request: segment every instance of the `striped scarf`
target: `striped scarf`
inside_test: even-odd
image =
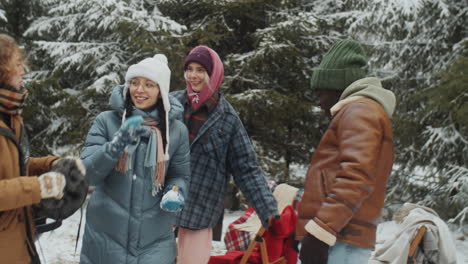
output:
[[[0,112],[2,112],[11,115],[19,115],[23,112],[24,103],[28,93],[22,86],[20,90],[8,85],[0,85]]]
[[[207,99],[196,111],[187,99],[185,103],[187,104],[185,108],[184,116],[185,118],[185,123],[187,124],[189,132],[189,141],[191,144],[196,137],[200,129],[209,117],[209,116],[213,111],[219,103],[219,92],[215,91],[212,96]]]
[[[152,195],[155,196],[159,191],[163,189],[164,184],[165,180],[165,157],[162,137],[161,132],[157,127],[158,122],[153,119],[147,119],[143,124],[149,126],[154,132],[150,137],[150,141],[149,148],[152,151],[146,155],[145,160],[145,167],[154,168],[153,181]],[[156,144],[156,153],[154,150]],[[155,153],[157,157],[153,157]],[[155,159],[157,163],[154,164]]]

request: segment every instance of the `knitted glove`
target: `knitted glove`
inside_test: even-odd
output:
[[[141,116],[133,116],[128,118],[116,133],[113,139],[106,147],[106,151],[111,154],[120,155],[124,151],[125,147],[135,141],[141,136],[148,133],[148,129],[141,126],[143,119]]]
[[[181,211],[184,206],[184,200],[183,196],[179,193],[177,185],[174,185],[171,190],[164,194],[161,201],[160,205],[161,209],[162,209],[168,212],[177,212]]]
[[[327,264],[328,259],[328,255],[329,245],[323,242],[311,234],[307,233],[303,238],[299,256],[301,263],[314,264]]]
[[[38,177],[42,199],[53,198],[58,200],[62,198],[63,196],[63,191],[66,184],[66,181],[64,175],[60,173],[56,172],[50,172],[43,174]]]

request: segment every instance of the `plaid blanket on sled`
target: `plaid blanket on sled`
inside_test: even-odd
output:
[[[245,251],[251,243],[255,237],[256,233],[242,231],[238,230],[233,226],[244,223],[251,217],[256,214],[253,208],[251,206],[246,212],[237,219],[231,223],[229,225],[225,234],[224,239],[225,246],[228,251]],[[303,189],[301,187],[297,192],[293,201],[292,205],[297,214],[298,205],[303,193]]]

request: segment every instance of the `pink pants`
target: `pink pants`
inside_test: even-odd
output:
[[[177,264],[207,264],[210,258],[211,251],[212,247],[212,228],[205,229],[199,230],[192,230],[186,229],[179,227],[178,232],[178,249]]]

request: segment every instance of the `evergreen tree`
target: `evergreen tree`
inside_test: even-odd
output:
[[[268,13],[273,11],[281,1],[275,0],[224,1],[206,0],[162,0],[159,5],[161,11],[171,17],[171,18],[187,27],[187,31],[182,38],[185,51],[184,57],[192,48],[198,45],[206,45],[216,50],[224,63],[227,56],[231,54],[243,51],[251,51],[253,44],[253,35],[257,29],[266,27]],[[186,86],[182,78],[176,87],[182,89]],[[225,67],[227,78],[229,74],[229,67]]]
[[[0,21],[7,22],[8,22],[8,20],[5,15],[5,11],[2,9],[0,9]]]
[[[31,143],[38,152],[53,151],[59,154],[77,152],[92,121],[97,114],[106,108],[111,89],[117,84],[121,83],[128,66],[156,53],[167,53],[170,62],[175,53],[171,53],[172,44],[184,29],[184,27],[162,15],[155,4],[143,0],[123,1],[111,0],[107,1],[93,0],[71,0],[66,2],[54,0],[45,3],[48,10],[47,15],[36,20],[24,35],[33,40],[30,56],[33,66],[33,71],[30,75],[34,102],[30,102],[27,116],[35,121],[29,123],[33,135]]]
[[[407,201],[420,201],[435,208],[451,208],[440,213],[444,217],[459,216],[454,220],[464,222],[466,212],[467,161],[466,100],[466,30],[464,25],[468,8],[459,0],[378,0],[374,1],[358,0],[249,0],[245,1],[213,0],[164,0],[155,2],[144,0],[66,0],[0,1],[0,31],[10,33],[29,45],[32,72],[27,83],[30,93],[25,116],[35,154],[73,152],[78,149],[95,115],[106,107],[110,89],[122,80],[128,65],[159,52],[167,54],[172,72],[172,89],[185,89],[182,67],[184,57],[191,48],[201,44],[209,46],[219,53],[225,65],[225,80],[221,89],[237,110],[253,141],[263,168],[276,180],[291,183],[296,177],[292,170],[297,164],[307,166],[311,153],[317,145],[326,122],[320,115],[317,99],[309,87],[310,76],[321,60],[321,56],[339,39],[352,38],[362,41],[369,50],[371,75],[382,78],[385,86],[396,93],[398,102],[393,120],[395,137],[396,163],[394,174],[390,180],[387,207]]]
[[[398,203],[424,200],[424,204],[433,205],[429,201],[436,196],[430,195],[435,190],[447,193],[446,184],[452,181],[452,175],[444,173],[456,167],[466,169],[466,137],[461,137],[460,125],[451,117],[453,108],[444,112],[433,105],[448,105],[443,102],[444,98],[434,94],[443,94],[449,97],[449,91],[438,83],[439,74],[447,69],[451,62],[465,52],[467,32],[465,28],[467,9],[463,1],[453,0],[444,1],[430,0],[415,0],[402,2],[398,0],[387,1],[383,0],[373,1],[351,0],[346,2],[348,8],[361,10],[361,14],[347,21],[349,28],[348,33],[365,41],[374,50],[370,65],[375,69],[374,74],[384,79],[385,85],[397,94],[397,106],[394,118],[396,153],[396,169],[389,183],[390,189],[388,203]],[[455,216],[459,209],[438,211],[445,218]],[[452,205],[450,196],[442,196],[447,197],[441,204]],[[458,147],[449,147],[455,143]],[[459,88],[466,89],[465,85]]]
[[[291,170],[293,165],[299,165],[308,164],[310,159],[310,155],[320,138],[320,132],[325,127],[317,120],[320,120],[321,110],[318,108],[311,107],[311,104],[298,97],[280,93],[273,90],[263,89],[251,90],[228,97],[229,101],[234,105],[239,112],[239,114],[255,145],[260,163],[265,170],[279,182],[285,182],[295,185],[301,185],[303,180],[303,175],[294,175]]]
[[[290,175],[291,165],[296,164],[307,164],[314,148],[318,144],[321,134],[320,128],[326,120],[320,115],[320,110],[314,111],[317,101],[310,88],[310,77],[314,67],[318,66],[321,57],[332,44],[342,37],[335,29],[334,20],[301,10],[301,6],[289,7],[283,6],[268,15],[268,27],[258,29],[253,35],[254,45],[250,51],[237,53],[229,55],[226,63],[230,70],[229,74],[226,78],[227,90],[232,93],[239,94],[238,101],[232,102],[238,107],[244,122],[248,124],[249,134],[257,142],[260,153],[264,153],[261,158],[267,170],[280,182],[291,182],[292,178],[305,175]],[[273,162],[276,166],[267,165]]]
[[[309,80],[313,67],[318,65],[320,57],[341,35],[335,29],[333,19],[317,18],[314,14],[304,11],[305,7],[298,1],[251,0],[247,1],[188,1],[166,0],[161,3],[161,8],[175,20],[187,26],[188,32],[184,37],[185,46],[191,47],[202,44],[212,47],[220,54],[225,65],[225,80],[221,88],[238,112],[255,146],[260,162],[269,175],[280,182],[291,182],[293,178],[304,175],[290,175],[291,165],[300,164],[307,164],[314,146],[318,143],[322,121],[319,111],[314,111],[315,99],[310,90]]]
[[[22,45],[24,41],[23,36],[24,31],[26,30],[34,19],[44,13],[44,10],[41,8],[39,0],[24,1],[8,0],[0,0],[0,32],[8,34],[14,38]]]
[[[435,168],[434,173],[426,176],[423,180],[430,179],[432,184],[428,187],[428,192],[424,197],[423,202],[440,211],[444,212],[446,216],[453,217],[463,213],[465,220],[468,213],[467,203],[468,199],[468,92],[468,40],[464,43],[467,48],[464,55],[454,60],[448,69],[440,75],[441,80],[436,85],[422,92],[420,96],[421,100],[426,103],[424,110],[420,113],[421,121],[426,126],[422,136],[428,140],[421,148],[421,152],[426,155],[419,155],[419,162]]]

